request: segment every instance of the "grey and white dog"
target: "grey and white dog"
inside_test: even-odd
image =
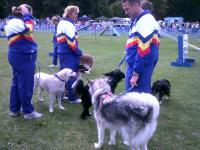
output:
[[[49,94],[49,101],[50,99],[49,108],[49,112],[53,112],[53,107],[54,99],[58,98],[58,105],[61,110],[64,110],[64,108],[61,103],[61,98],[63,93],[65,89],[65,82],[67,82],[70,78],[74,78],[76,77],[76,73],[71,70],[72,69],[66,68],[53,75],[50,75],[45,73],[39,72],[34,75],[34,91],[38,86],[38,101],[43,101],[42,95],[42,91],[46,90]]]
[[[107,82],[107,79],[96,79],[89,82],[89,90],[92,97],[92,102],[94,109],[94,116],[96,121],[98,133],[98,143],[95,143],[94,146],[95,148],[99,148],[103,145],[104,139],[104,134],[105,128],[110,129],[110,139],[109,144],[114,146],[115,142],[115,136],[117,131],[122,132],[122,136],[127,143],[131,148],[131,150],[147,150],[147,144],[149,140],[153,135],[156,130],[158,116],[160,107],[158,102],[156,98],[150,94],[131,92],[133,93],[126,93],[118,96],[114,95],[110,92],[110,87]]]

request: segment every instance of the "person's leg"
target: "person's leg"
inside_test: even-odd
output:
[[[131,86],[130,83],[131,75],[130,71],[131,73],[129,65],[127,63],[126,67],[125,80],[125,88],[126,92]]]
[[[13,74],[12,80],[10,88],[10,112],[14,114],[15,113],[21,112],[20,111],[21,107],[21,103],[19,98],[18,87],[18,74],[17,67],[16,69],[14,64],[15,62],[15,56],[16,58],[15,54],[11,53],[9,53],[8,56],[8,60],[11,66],[12,66]]]
[[[72,88],[72,84],[74,83],[76,79],[70,79],[66,84],[66,88],[68,92],[68,100],[71,101],[75,101],[77,98],[77,96]]]
[[[22,56],[24,60],[24,64],[21,66],[21,70],[19,75],[18,82],[19,87],[18,90],[20,98],[22,105],[22,109],[24,114],[29,114],[33,112],[34,110],[34,108],[32,104],[31,103],[32,96],[33,94],[34,79],[35,67],[36,54],[37,56],[36,52],[35,54],[27,55]]]
[[[80,59],[79,58],[79,57],[72,55],[66,55],[68,54],[64,55],[64,68],[69,68],[73,70],[74,72],[78,72]],[[72,102],[76,100],[77,100],[77,98],[76,94],[72,88],[72,84],[77,80],[75,79],[70,79],[66,84],[66,88],[68,92],[68,100]]]
[[[146,66],[143,72],[139,74],[138,86],[137,86],[133,89],[139,92],[151,93],[151,78],[153,73],[154,67],[154,65],[153,64],[151,65]]]
[[[62,54],[58,54],[58,56],[60,64],[60,70],[64,69],[64,63],[65,59],[63,55]]]
[[[54,42],[54,49],[53,60],[52,64],[53,62],[53,65],[57,66],[58,55],[57,50],[58,48],[57,43]]]
[[[139,73],[139,78],[137,82],[137,86],[136,86],[132,88],[131,87],[130,80],[132,76],[133,69],[128,65],[127,66],[126,72],[125,83],[125,87],[127,92],[142,92],[151,93],[151,79],[154,68],[155,65],[153,63],[152,65],[146,66],[143,72]]]

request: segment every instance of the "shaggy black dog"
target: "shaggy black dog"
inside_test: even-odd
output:
[[[91,98],[89,91],[89,87],[88,84],[84,85],[84,82],[81,80],[79,80],[76,85],[75,87],[75,91],[80,97],[82,101],[83,109],[83,111],[80,117],[83,119],[87,119],[86,118],[91,116],[91,112],[90,114],[89,109],[92,105]],[[110,78],[108,79],[110,79],[108,84],[110,85],[112,93],[114,93],[114,92],[116,88],[118,83],[124,78],[125,78],[125,76],[123,72],[122,72],[118,69],[112,71],[111,72],[105,73],[103,74],[108,77]]]
[[[82,101],[83,111],[80,117],[83,119],[87,119],[86,118],[91,116],[91,112],[90,114],[89,109],[92,105],[91,98],[89,91],[89,87],[88,85],[84,85],[84,82],[81,80],[79,80],[75,88],[75,93],[76,91],[77,95],[79,95]]]
[[[118,83],[124,78],[125,78],[125,77],[124,73],[120,70],[118,69],[116,69],[112,71],[107,73],[104,73],[104,75],[110,78],[109,83],[108,83],[111,87],[111,92],[114,93]]]
[[[152,90],[152,94],[157,97],[160,103],[163,103],[161,102],[170,96],[171,85],[169,81],[170,80],[165,79],[161,79],[159,80],[158,80],[153,83]]]

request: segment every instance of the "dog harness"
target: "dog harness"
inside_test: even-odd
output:
[[[106,92],[100,95],[100,106],[101,106],[106,103],[110,102],[111,98],[111,96],[112,96],[114,95],[110,92]]]

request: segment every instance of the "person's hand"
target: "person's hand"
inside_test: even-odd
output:
[[[139,74],[138,73],[134,73],[130,81],[131,86],[133,87],[137,86],[137,82],[139,78]]]

